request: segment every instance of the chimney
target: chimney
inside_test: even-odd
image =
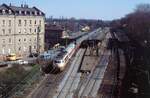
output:
[[[10,2],[9,6],[11,7],[12,6]]]
[[[26,8],[28,8],[28,5],[26,4],[23,6]]]
[[[23,4],[21,4],[22,9],[23,8]]]

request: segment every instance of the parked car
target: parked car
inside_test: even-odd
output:
[[[28,56],[32,58],[33,57],[38,57],[38,54],[36,53],[32,53]]]
[[[22,60],[18,60],[15,62],[21,65],[26,64],[27,64],[30,62]]]

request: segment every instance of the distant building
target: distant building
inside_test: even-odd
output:
[[[81,31],[86,32],[90,31],[90,27],[88,26],[86,26],[82,28]]]
[[[46,24],[45,27],[45,48],[49,49],[55,45],[55,44],[63,42],[62,41],[63,31],[64,31],[62,27],[58,25],[52,24]]]
[[[6,55],[11,53],[15,53],[19,55],[26,55],[30,53],[37,52],[37,48],[39,45],[39,50],[40,52],[44,51],[44,42],[45,24],[45,14],[37,8],[35,7],[29,8],[28,5],[22,5],[19,7],[11,5],[2,4],[1,6],[0,4],[0,54],[2,55]],[[37,40],[38,39],[40,40]]]

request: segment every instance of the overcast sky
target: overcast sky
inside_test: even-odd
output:
[[[25,4],[25,3],[29,5],[30,7],[35,6],[42,10],[46,15],[46,17],[52,16],[58,18],[61,16],[67,17],[68,18],[72,17],[79,18],[94,19],[98,19],[109,20],[116,19],[122,17],[131,12],[134,11],[135,8],[138,4],[143,3],[150,3],[150,0],[0,0],[1,5],[3,3],[10,4],[8,3],[12,3],[14,5],[20,6],[21,4]]]

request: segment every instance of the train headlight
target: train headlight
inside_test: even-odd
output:
[[[59,66],[57,67],[61,67],[60,68],[65,66],[63,65],[65,64],[61,63],[57,65]]]

